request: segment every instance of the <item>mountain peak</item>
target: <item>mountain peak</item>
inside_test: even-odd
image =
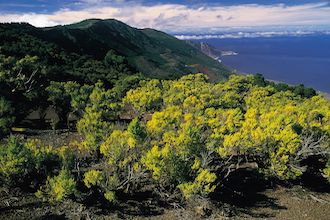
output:
[[[95,25],[100,24],[111,25],[111,26],[115,25],[129,27],[128,25],[118,20],[114,19],[97,19],[91,18],[93,19],[88,19],[75,23],[67,25],[64,26],[71,29],[87,29]]]

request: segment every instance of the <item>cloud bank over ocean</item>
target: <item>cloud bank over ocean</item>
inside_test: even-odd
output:
[[[197,34],[193,35],[187,34],[175,35],[178,39],[185,40],[191,40],[212,39],[230,39],[251,38],[256,38],[261,37],[268,38],[272,37],[291,36],[295,37],[304,36],[308,36],[320,34],[323,35],[330,35],[330,31],[271,31],[259,32],[261,31],[255,32],[243,32],[239,31],[241,32],[224,33],[218,34]]]

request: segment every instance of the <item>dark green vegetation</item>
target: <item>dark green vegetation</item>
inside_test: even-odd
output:
[[[212,81],[227,78],[227,72],[212,72],[222,68],[219,64],[182,42],[155,30],[141,30],[133,29],[117,21],[88,20],[77,24],[61,27],[38,29],[25,24],[1,24],[0,87],[0,178],[2,187],[10,188],[19,187],[33,192],[41,201],[55,203],[70,199],[86,204],[100,203],[106,207],[117,204],[125,198],[137,198],[142,195],[157,199],[160,204],[178,204],[198,198],[210,199],[218,197],[228,180],[242,171],[252,170],[260,180],[272,180],[289,182],[300,181],[307,175],[312,175],[325,181],[330,178],[329,146],[330,130],[330,102],[310,89],[300,86],[293,87],[266,81],[261,75],[250,76],[232,75],[222,83]],[[78,137],[60,145],[52,145],[48,142],[29,138],[23,139],[9,135],[12,127],[21,125],[23,119],[33,110],[38,110],[41,118],[40,122],[53,129],[55,137],[57,128],[71,128]],[[204,69],[207,74],[191,74],[180,77],[184,71],[190,72],[186,62],[192,64],[200,61],[200,66],[207,65],[209,69]],[[50,105],[57,115],[48,122],[44,120]],[[72,117],[77,123],[72,126]],[[136,73],[138,69],[145,73]]]
[[[53,74],[58,78],[71,76],[88,77],[84,70],[90,70],[88,74],[102,75],[104,68],[103,60],[109,50],[113,50],[117,54],[125,57],[130,66],[135,70],[142,72],[147,76],[155,78],[175,78],[187,73],[198,72],[202,69],[207,70],[214,80],[225,79],[228,75],[228,71],[222,65],[206,56],[191,46],[169,35],[162,32],[150,29],[136,29],[116,20],[94,20],[83,21],[79,23],[65,26],[60,26],[49,28],[36,28],[27,24],[1,24],[0,29],[0,37],[1,53],[5,55],[13,55],[23,57],[28,54],[33,56],[37,56],[48,65],[51,65]],[[115,74],[110,74],[108,70],[106,76],[116,77]],[[94,77],[90,76],[88,80],[93,81]]]

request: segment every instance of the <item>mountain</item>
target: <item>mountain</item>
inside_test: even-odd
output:
[[[203,72],[209,75],[211,81],[219,81],[227,78],[229,74],[229,70],[215,60],[202,53],[201,51],[187,43],[165,33],[151,29],[139,29],[131,27],[119,21],[112,19],[103,20],[97,19],[89,19],[75,24],[43,28],[37,28],[25,23],[0,24],[0,53],[9,56],[13,56],[22,57],[27,54],[38,56],[47,66],[52,65],[54,78],[58,80],[64,77],[74,77],[89,71],[79,69],[88,61],[88,69],[94,69],[95,75],[88,78],[97,78],[97,75],[107,74],[96,67],[98,62],[103,62],[104,58],[109,50],[113,50],[117,55],[124,56],[132,72],[137,71],[142,72],[145,76],[155,78],[177,78],[188,73]]]
[[[201,42],[186,40],[185,42],[199,50],[206,55],[216,60],[220,59],[219,58],[222,54],[222,52],[218,49],[205,42]]]

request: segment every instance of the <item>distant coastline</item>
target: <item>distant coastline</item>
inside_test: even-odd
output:
[[[330,81],[330,72],[326,70],[330,68],[330,52],[324,48],[330,47],[330,34],[325,36],[297,37],[281,37],[262,39],[225,39],[184,40],[189,44],[198,49],[208,56],[221,63],[226,66],[228,70],[240,74],[252,74],[261,73],[269,81],[277,83],[284,83],[291,86],[302,84],[306,87],[315,89],[318,93],[323,94],[326,98],[330,99],[330,93],[329,89]]]
[[[230,66],[226,65],[226,63],[221,63],[227,68],[231,71],[235,73],[235,74],[248,75],[254,75],[258,73],[248,73],[240,71]],[[281,83],[282,83],[286,84],[290,86],[294,86],[294,84],[291,84],[283,81],[275,80],[267,78],[265,78],[265,80],[276,83],[276,84]],[[315,88],[311,87],[312,88],[316,90],[317,93],[323,95],[325,98],[330,100],[330,93],[329,93],[315,89]]]
[[[312,36],[290,37],[249,38],[239,39],[204,39],[203,42],[209,45],[217,52],[224,51],[232,51],[239,54],[235,56],[220,56],[220,53],[216,54],[221,60],[224,65],[231,67],[230,69],[243,74],[248,73],[262,73],[266,79],[270,79],[292,85],[304,84],[306,86],[326,94],[325,96],[330,97],[330,51],[327,49],[330,48],[330,35],[314,35]],[[195,40],[196,44],[202,40]]]

